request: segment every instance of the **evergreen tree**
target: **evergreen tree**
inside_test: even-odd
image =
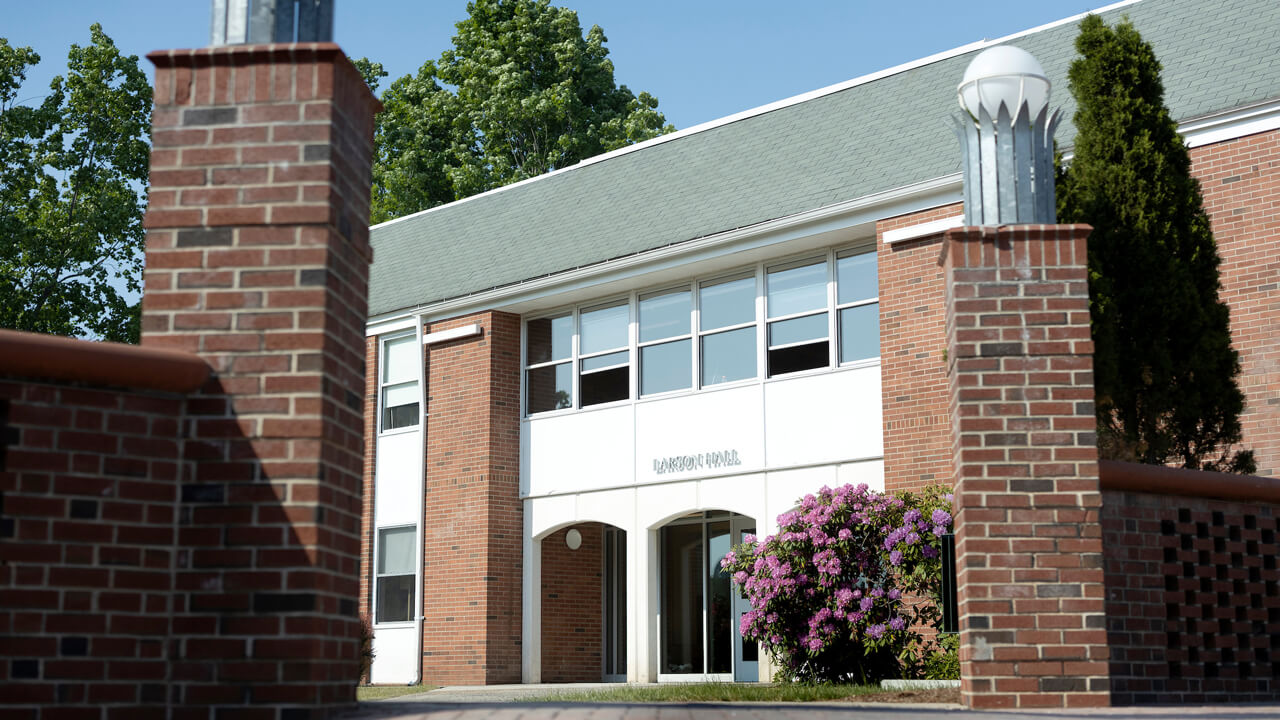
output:
[[[1256,470],[1252,452],[1238,449],[1245,398],[1235,382],[1240,370],[1237,352],[1230,346],[1229,309],[1219,297],[1219,258],[1197,180],[1190,175],[1190,155],[1164,102],[1160,66],[1153,51],[1127,19],[1113,28],[1092,14],[1082,21],[1076,47],[1080,55],[1069,68],[1070,90],[1078,105],[1074,120],[1077,131],[1073,162],[1059,181],[1059,220],[1091,224],[1089,263],[1099,446],[1104,458],[1246,473]]]
[[[475,0],[467,5],[468,17],[457,24],[453,45],[436,61],[427,61],[414,76],[405,76],[393,82],[381,98],[385,109],[378,117],[372,208],[373,222],[380,222],[568,166],[587,158],[671,131],[652,96],[616,85],[603,31],[595,25],[584,35],[574,10],[550,5],[548,0]],[[373,88],[384,73],[380,65],[362,59],[355,62]]]

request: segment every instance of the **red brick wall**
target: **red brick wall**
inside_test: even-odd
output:
[[[962,702],[976,708],[1083,707],[1109,704],[1099,513],[1099,496],[1086,261],[1087,226],[1015,226],[997,228],[961,228],[945,233],[944,271],[948,282],[946,315],[950,403],[956,478],[956,529]]]
[[[424,571],[423,681],[445,684],[519,683],[521,676],[521,594],[523,518],[519,492],[519,445],[520,317],[512,314],[491,312],[432,323],[423,332],[435,332],[479,322],[484,335],[428,346],[426,354],[427,433]]]
[[[200,352],[216,370],[217,378],[189,400],[182,452],[192,471],[184,480],[179,542],[189,550],[177,556],[171,674],[175,712],[197,718],[231,712],[273,716],[317,714],[354,701],[363,448],[364,332],[369,250],[367,225],[373,114],[376,104],[361,77],[336,45],[322,43],[159,52],[148,56],[157,64],[142,344]]]
[[[102,717],[102,712],[140,717],[163,717],[168,693],[173,575],[179,503],[179,424],[184,402],[179,395],[102,389],[0,378],[0,638],[0,704],[8,706],[7,717],[41,718],[39,706],[59,707],[59,717]]]
[[[1275,701],[1280,695],[1275,679],[1280,675],[1280,572],[1277,568],[1280,505],[1258,502],[1237,502],[1134,492],[1104,491],[1102,520],[1106,574],[1108,642],[1110,646],[1113,701],[1118,704],[1189,704]]]
[[[1280,317],[1276,314],[1280,306],[1280,202],[1280,129],[1192,149],[1193,170],[1199,179],[1221,257],[1222,298],[1231,306],[1232,345],[1240,354],[1242,370],[1239,383],[1246,395],[1247,407],[1242,419],[1245,446],[1255,450],[1259,476],[1280,477]]]
[[[582,543],[577,550],[570,550],[564,540],[569,527],[558,531],[542,540],[542,608],[541,669],[543,682],[601,682],[603,669],[602,643],[603,623],[603,525],[596,522],[572,526],[581,533]]]
[[[365,358],[364,435],[363,441],[364,455],[362,478],[362,490],[359,593],[359,613],[362,618],[372,618],[372,585],[370,580],[373,567],[373,518],[376,458],[377,413],[379,389],[379,337],[368,337],[365,342]]]
[[[917,489],[933,484],[952,484],[952,466],[947,399],[946,368],[942,350],[945,346],[944,277],[937,261],[941,245],[941,234],[889,244],[884,243],[885,231],[960,215],[963,207],[954,204],[878,221],[877,227],[880,286],[882,395],[884,428],[885,487],[888,491]]]

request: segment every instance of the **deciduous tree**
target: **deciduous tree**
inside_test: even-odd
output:
[[[28,47],[16,48],[0,37],[0,326],[22,330],[135,342],[138,337],[138,306],[127,302],[121,290],[139,291],[144,243],[142,221],[149,168],[149,133],[152,96],[150,85],[135,56],[123,56],[97,23],[92,25],[89,46],[71,45],[67,76],[53,79],[47,95],[35,106],[19,104],[17,95],[28,68],[40,62],[39,56]]]
[[[1152,49],[1127,20],[1111,28],[1094,15],[1084,18],[1075,44],[1080,56],[1069,68],[1070,89],[1077,103],[1074,158],[1059,184],[1059,220],[1093,225],[1088,245],[1099,445],[1104,457],[1156,464],[1176,463],[1188,468],[1253,472],[1253,452],[1239,449],[1244,396],[1235,382],[1240,370],[1237,352],[1230,346],[1229,309],[1219,296],[1219,257],[1186,146],[1164,102],[1160,65]]]
[[[381,98],[386,109],[378,119],[372,217],[376,223],[571,165],[595,155],[671,131],[652,96],[616,85],[603,31],[596,25],[583,34],[575,11],[550,5],[548,0],[476,0],[468,4],[468,17],[458,23],[453,46],[436,61],[427,61],[416,74],[395,80]],[[368,80],[376,80],[381,67],[362,59],[357,62]]]

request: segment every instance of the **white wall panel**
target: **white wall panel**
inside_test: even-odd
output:
[[[883,456],[881,385],[880,367],[874,366],[850,371],[825,373],[765,383],[765,410],[766,452],[770,469]]]
[[[629,485],[634,482],[633,469],[634,435],[632,406],[628,404],[617,407],[568,414],[526,421],[522,425],[522,464],[526,469],[527,493],[533,496]]]
[[[410,524],[415,524],[420,520],[416,516],[420,507],[419,493],[422,486],[422,445],[420,431],[413,431],[379,437],[377,441],[375,478],[376,482],[374,499],[375,527]]]
[[[765,461],[761,385],[753,384],[747,386],[681,396],[636,404],[635,476],[640,483],[719,475],[763,468]]]
[[[415,626],[375,628],[372,645],[374,656],[371,671],[370,684],[385,684],[402,685],[413,683],[417,678],[417,670],[418,664],[415,660],[417,649]]]

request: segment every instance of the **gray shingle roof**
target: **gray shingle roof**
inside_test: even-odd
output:
[[[375,315],[465,295],[770,220],[958,172],[959,146],[942,119],[955,108],[955,87],[973,53],[968,53],[740,120],[374,228],[371,235],[375,251],[370,284],[370,314]],[[1167,102],[1175,118],[1184,119],[1280,97],[1280,0],[1146,0],[1103,14],[1110,24],[1127,14],[1163,62]],[[1075,107],[1065,87],[1077,25],[1071,22],[1011,41],[1039,58],[1054,87],[1054,101],[1067,115],[1057,135],[1060,146],[1070,146],[1076,133],[1069,120]]]

